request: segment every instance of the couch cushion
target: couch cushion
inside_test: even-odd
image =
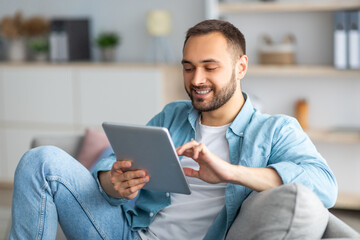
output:
[[[100,155],[110,144],[104,132],[99,130],[88,128],[85,133],[83,142],[79,153],[77,157],[78,161],[83,164],[86,168],[90,169],[97,160]]]
[[[254,192],[245,200],[238,215],[228,233],[227,239],[265,239],[269,240],[274,239],[320,239],[324,233],[329,217],[329,213],[317,196],[311,190],[300,184],[296,184],[292,183],[258,193]]]
[[[44,136],[38,136],[33,139],[30,147],[33,148],[40,146],[49,145],[57,146],[58,147],[65,151],[73,157],[75,158],[77,157],[82,145],[84,136],[82,135],[84,134],[76,134],[74,135],[66,135]]]

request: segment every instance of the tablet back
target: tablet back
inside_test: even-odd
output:
[[[104,122],[103,127],[113,149],[117,159],[129,159],[133,161],[132,168],[130,169],[145,169],[150,176],[150,180],[144,187],[144,189],[187,194],[191,193],[176,152],[169,133],[167,129],[162,127],[155,127]]]

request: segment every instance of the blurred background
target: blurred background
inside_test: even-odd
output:
[[[321,0],[317,1],[303,0],[260,1],[240,0],[207,0],[191,1],[139,0],[135,1],[113,0],[66,0],[62,1],[46,0],[0,0],[0,181],[3,186],[12,186],[13,176],[17,163],[34,138],[40,136],[58,136],[82,134],[89,128],[100,130],[102,121],[111,121],[144,124],[167,103],[174,100],[187,98],[183,89],[181,62],[183,41],[188,28],[207,18],[218,18],[228,20],[243,32],[247,41],[247,53],[250,62],[248,74],[242,81],[243,91],[247,92],[255,106],[263,112],[271,114],[287,114],[297,118],[337,176],[340,192],[337,207],[343,209],[360,210],[360,75],[360,31],[358,27],[360,16],[360,2],[352,0]]]

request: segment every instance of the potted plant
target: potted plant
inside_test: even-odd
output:
[[[49,49],[49,44],[47,38],[43,37],[39,38],[37,38],[31,39],[29,43],[29,47],[32,53],[35,60],[38,61],[46,61],[48,55]]]
[[[115,50],[118,44],[120,44],[121,38],[117,33],[113,32],[102,32],[104,33],[100,33],[96,39],[96,42],[101,52],[101,59],[104,61],[114,61],[115,57]]]
[[[44,36],[48,33],[50,25],[48,20],[40,16],[36,16],[26,19],[24,19],[21,12],[16,12],[14,16],[5,16],[0,22],[0,31],[3,38],[8,40],[8,59],[11,61],[22,61],[26,60],[26,41],[34,37]]]

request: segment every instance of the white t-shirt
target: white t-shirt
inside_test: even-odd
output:
[[[226,183],[214,184],[210,184],[196,178],[187,177],[188,182],[192,191],[191,195],[177,194],[171,194],[171,205],[165,208],[158,213],[153,221],[150,225],[147,232],[139,232],[141,238],[154,240],[163,239],[203,239],[211,225],[220,211],[224,207],[225,201],[225,191]],[[228,143],[225,137],[226,131],[230,124],[224,126],[216,127],[201,125],[199,119],[196,124],[196,141],[200,143],[204,143],[208,148],[212,152],[225,161],[230,162]],[[189,167],[198,170],[200,166],[192,159],[185,157],[181,160],[182,167]]]

